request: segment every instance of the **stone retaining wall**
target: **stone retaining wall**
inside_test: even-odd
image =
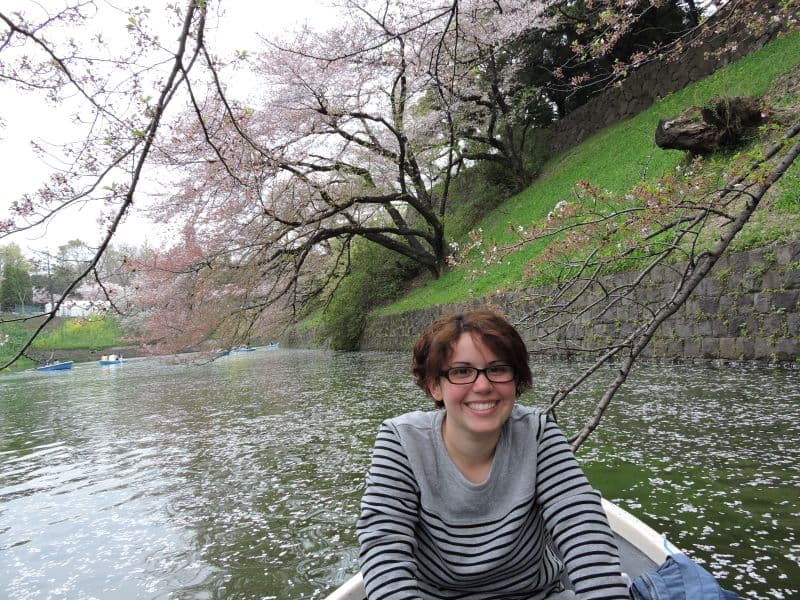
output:
[[[795,363],[800,359],[800,242],[770,246],[724,256],[679,311],[664,323],[643,354],[647,359],[701,359]],[[496,296],[484,300],[434,307],[402,314],[369,318],[360,346],[361,350],[409,351],[420,331],[439,316],[490,302],[502,310],[519,326],[531,351],[561,355],[568,354],[567,347],[584,346],[596,347],[619,337],[636,325],[643,305],[656,306],[666,301],[673,290],[678,269],[664,268],[656,271],[638,287],[631,299],[602,314],[590,311],[578,317],[561,317],[563,328],[554,336],[542,338],[543,329],[532,324],[531,316],[542,308],[539,298],[548,295],[549,289],[530,290]],[[604,288],[610,289],[630,282],[631,274],[622,273],[604,280]],[[599,291],[595,290],[584,302],[597,298]]]

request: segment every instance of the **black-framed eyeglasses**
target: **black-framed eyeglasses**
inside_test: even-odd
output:
[[[515,371],[513,366],[505,364],[492,365],[484,369],[480,369],[469,366],[462,366],[454,367],[441,371],[441,375],[454,384],[470,384],[476,381],[480,373],[483,373],[490,382],[497,383],[505,383],[513,381],[515,376]]]

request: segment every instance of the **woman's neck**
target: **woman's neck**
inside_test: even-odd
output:
[[[483,436],[470,435],[466,432],[456,432],[449,428],[445,413],[442,423],[442,436],[445,447],[450,457],[464,477],[473,483],[482,483],[488,478],[500,435],[500,431]]]

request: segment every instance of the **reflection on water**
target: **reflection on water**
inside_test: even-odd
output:
[[[0,377],[0,598],[321,598],[354,570],[357,551],[353,528],[372,441],[382,418],[429,405],[407,376],[406,355],[387,353],[332,353],[320,351],[261,350],[198,366],[170,365],[155,359],[136,359],[112,368],[78,364],[72,371],[16,374]],[[581,457],[603,494],[640,515],[701,561],[744,597],[789,598],[798,595],[800,452],[800,371],[721,370],[683,367],[643,367],[619,398]],[[577,368],[574,364],[535,363],[537,388],[525,401],[544,399]],[[558,413],[564,429],[573,432],[598,393],[588,389]]]

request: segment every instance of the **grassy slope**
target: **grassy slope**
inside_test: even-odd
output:
[[[479,224],[485,238],[500,245],[514,241],[511,229],[543,220],[558,201],[572,198],[574,185],[583,179],[617,194],[623,194],[644,179],[653,179],[666,175],[685,159],[681,151],[665,151],[654,145],[654,133],[659,119],[677,114],[691,105],[702,105],[715,96],[764,95],[778,79],[800,64],[800,30],[773,42],[761,50],[719,71],[707,78],[670,95],[637,116],[603,130],[579,145],[549,161],[537,181],[527,189],[511,198],[490,214]],[[541,243],[529,245],[510,256],[501,264],[474,275],[470,263],[450,270],[439,279],[419,287],[398,301],[381,310],[383,314],[401,312],[433,305],[455,302],[472,297],[483,297],[496,291],[513,289],[534,283],[525,277],[525,265],[545,247]],[[798,174],[796,164],[786,181],[795,191]]]
[[[128,344],[123,339],[123,333],[115,317],[108,316],[104,317],[72,318],[57,318],[34,342],[28,353],[35,357],[47,357],[53,352],[57,358],[58,351],[81,349],[97,350]],[[0,341],[6,340],[0,347],[0,364],[7,362],[28,338],[38,324],[38,320],[31,320],[24,323],[15,322],[0,324]],[[14,371],[32,367],[36,363],[23,357],[8,370]],[[9,319],[15,315],[4,315]]]
[[[33,347],[38,350],[102,349],[126,344],[122,341],[123,333],[116,319],[111,316],[100,317],[95,316],[91,317],[64,319],[60,326],[42,333],[34,342]]]

